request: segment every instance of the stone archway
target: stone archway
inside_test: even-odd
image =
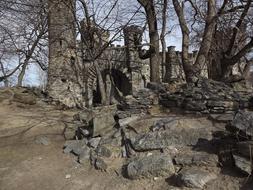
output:
[[[108,97],[110,100],[110,104],[113,104],[121,101],[122,99],[122,97],[132,94],[132,84],[130,79],[121,71],[117,69],[106,69],[101,72],[104,83],[107,93]],[[101,104],[101,94],[99,89],[98,80],[97,81],[96,89],[93,90],[93,105],[96,105]]]

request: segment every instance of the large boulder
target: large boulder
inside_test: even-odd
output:
[[[251,175],[252,173],[252,164],[250,160],[241,156],[237,155],[233,155],[234,160],[235,164],[236,167],[245,174],[247,175]]]
[[[253,158],[253,141],[241,141],[243,142],[238,142],[237,145],[237,149],[239,153],[240,154],[244,156],[245,157],[249,158]]]
[[[163,149],[169,146],[187,146],[187,145],[191,146],[196,145],[199,143],[199,139],[203,139],[210,140],[212,139],[212,135],[209,126],[202,125],[205,123],[199,123],[189,119],[182,119],[182,121],[178,121],[178,123],[172,122],[165,124],[165,130],[161,130],[150,132],[137,134],[136,136],[131,137],[131,143],[133,148],[137,151],[143,151],[152,150]]]
[[[177,177],[179,185],[182,186],[184,186],[190,188],[196,188],[203,189],[206,184],[207,183],[212,180],[216,179],[217,177],[216,175],[205,170],[197,168],[189,168],[185,169],[182,169],[178,175]]]
[[[80,112],[74,116],[74,120],[77,121],[81,122],[83,125],[79,127],[82,131],[87,131],[89,136],[90,135],[94,137],[106,135],[108,133],[112,130],[115,124],[115,121],[114,116],[116,112],[117,108],[115,104],[110,106],[96,107],[91,110],[87,109]]]
[[[253,112],[243,111],[241,111],[241,110],[237,112],[232,122],[231,123],[232,126],[236,128],[236,129],[245,133],[246,135],[253,136]]]
[[[167,155],[150,155],[152,156],[142,157],[144,158],[139,158],[129,163],[127,167],[127,174],[130,179],[135,179],[146,178],[164,176],[168,177],[172,176],[175,172],[171,157]]]
[[[78,155],[78,156],[82,154],[82,153],[87,151],[87,149],[89,149],[87,145],[87,141],[84,139],[82,140],[69,140],[65,142],[64,147],[64,153],[68,153],[72,152],[77,155]]]
[[[187,166],[213,166],[213,167],[217,166],[219,162],[218,157],[218,156],[214,154],[210,154],[202,152],[191,152],[193,153],[182,154],[178,154],[174,159],[174,161],[176,165]]]

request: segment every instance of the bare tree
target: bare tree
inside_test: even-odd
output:
[[[250,16],[249,11],[251,8],[252,0],[242,1],[230,1],[226,0],[222,1],[213,0],[207,1],[195,1],[189,0],[183,1],[173,0],[174,8],[178,17],[183,38],[182,43],[182,60],[185,72],[187,82],[192,82],[201,76],[201,72],[205,65],[209,71],[209,77],[210,77],[216,80],[229,81],[228,79],[231,75],[233,66],[237,63],[251,50],[253,43],[252,37],[249,36],[250,32],[244,32],[248,34],[240,43],[240,48],[238,45],[240,35],[237,35],[242,32],[242,25],[249,29],[252,25],[249,18]],[[195,38],[195,42],[197,42],[198,54],[194,63],[189,63],[189,46],[194,45],[195,44],[191,44],[191,37]],[[193,14],[188,13],[188,17],[192,16],[192,19],[186,19],[184,7],[186,5],[188,9],[192,10]],[[191,30],[194,34],[191,35]],[[220,45],[224,43],[227,45]]]
[[[28,1],[21,1],[17,0],[13,1],[6,0],[0,3],[0,6],[2,10],[2,18],[0,24],[0,29],[1,33],[5,36],[5,40],[1,42],[8,48],[0,49],[2,54],[9,55],[8,61],[11,61],[12,69],[7,69],[8,71],[2,76],[0,76],[0,81],[4,80],[18,72],[17,86],[22,86],[23,79],[28,65],[32,63],[40,64],[39,65],[42,69],[46,70],[47,58],[47,16],[46,3],[44,0]],[[8,65],[5,61],[2,65]]]
[[[138,0],[138,1],[143,7],[145,11],[146,15],[146,19],[148,24],[149,32],[150,44],[150,48],[148,52],[149,53],[150,61],[150,81],[155,82],[160,82],[160,58],[159,51],[160,53],[159,44],[159,37],[157,19],[156,14],[155,5],[153,0]]]

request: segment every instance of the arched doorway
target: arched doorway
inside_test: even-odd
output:
[[[132,85],[130,79],[123,73],[119,70],[113,69],[110,70],[108,69],[102,71],[102,76],[104,84],[106,90],[110,89],[111,101],[110,103],[120,102],[122,100],[122,96],[126,96],[132,94]],[[96,90],[93,91],[93,104],[94,106],[100,104],[101,104],[101,94],[99,88],[98,79],[97,81]],[[110,86],[106,86],[108,85],[108,80],[110,80],[109,83]]]

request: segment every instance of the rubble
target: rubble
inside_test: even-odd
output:
[[[164,96],[163,88],[159,88],[154,85],[152,88],[156,88],[155,92],[148,90],[141,90],[133,96],[129,96],[125,97],[125,101],[115,106],[96,107],[96,108],[84,110],[74,116],[74,121],[71,127],[76,130],[74,138],[79,139],[66,142],[64,152],[67,153],[73,152],[78,158],[78,162],[83,165],[89,164],[97,170],[106,171],[110,171],[115,158],[122,164],[118,166],[117,171],[126,171],[126,177],[130,179],[154,179],[158,177],[175,178],[180,185],[189,188],[202,188],[209,182],[215,179],[219,174],[219,168],[230,164],[234,164],[246,173],[250,174],[251,163],[249,161],[249,156],[250,152],[247,148],[249,144],[253,144],[249,140],[237,143],[237,146],[242,148],[235,150],[236,141],[235,136],[230,133],[226,133],[225,124],[230,125],[237,130],[246,132],[248,137],[250,137],[251,117],[251,113],[243,111],[236,111],[241,105],[240,95],[234,94],[228,86],[224,87],[228,93],[218,88],[213,93],[211,88],[215,88],[217,84],[209,81],[199,81],[201,86],[191,87],[196,94],[192,93],[189,89],[178,94],[172,94],[173,99],[170,103],[177,107],[181,103],[181,109],[195,113],[209,113],[208,117],[198,119],[176,114],[164,117],[154,117],[147,121],[148,109],[157,104],[158,93],[163,93],[160,97]],[[218,123],[224,129],[218,128],[214,128],[214,123]],[[138,126],[139,121],[143,126]],[[242,160],[248,161],[244,164]],[[183,93],[185,97],[181,96]]]
[[[235,166],[239,169],[244,173],[248,175],[251,175],[252,173],[252,164],[250,160],[246,158],[242,157],[238,155],[233,155],[234,160],[235,162]]]
[[[37,144],[41,144],[46,146],[50,144],[50,140],[45,136],[39,136],[35,138],[35,143]]]
[[[208,130],[204,128],[182,128],[184,129],[177,127],[179,128],[169,128],[165,130],[161,131],[157,131],[139,134],[138,134],[134,137],[132,137],[131,141],[133,148],[137,151],[155,150],[159,149],[163,149],[169,146],[190,146],[198,144],[199,138],[210,140],[212,136]]]
[[[202,152],[203,153],[199,152],[200,153],[184,154],[178,154],[174,159],[174,161],[176,165],[187,166],[209,166],[215,167],[217,166],[219,162],[218,160],[218,156],[214,154],[210,154]]]
[[[185,169],[182,169],[178,175],[177,174],[178,183],[180,186],[184,186],[190,188],[196,188],[203,189],[206,184],[207,183],[212,180],[216,179],[217,177],[215,174],[205,170],[197,168],[189,168]]]
[[[231,126],[235,128],[239,131],[241,131],[245,133],[246,135],[253,136],[253,114],[252,112],[244,111],[241,110],[236,113],[234,118],[232,122],[231,121]]]
[[[252,175],[252,155],[253,157],[252,148],[253,142],[251,141],[253,134],[253,113],[249,111],[247,111],[239,110],[235,115],[233,119],[229,125],[227,127],[227,131],[228,129],[230,133],[237,134],[234,138],[236,142],[235,151],[231,151],[234,162],[236,168],[237,168],[244,173],[248,175]]]
[[[139,158],[129,163],[127,167],[127,174],[130,179],[135,179],[146,178],[164,176],[168,177],[172,176],[175,172],[174,165],[173,167],[172,159],[167,155],[150,155],[152,156],[142,157],[144,158]]]

